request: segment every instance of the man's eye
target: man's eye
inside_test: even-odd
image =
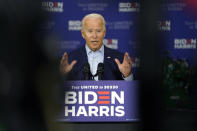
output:
[[[101,30],[97,30],[97,32],[101,32]]]
[[[93,32],[91,31],[93,30],[88,30],[89,33]]]

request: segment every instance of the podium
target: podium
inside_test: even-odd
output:
[[[139,105],[138,94],[139,86],[138,81],[120,81],[114,80],[116,81],[69,81],[65,82],[63,86],[64,92],[62,91],[63,97],[62,112],[58,116],[57,121],[62,122],[132,122],[139,121]]]

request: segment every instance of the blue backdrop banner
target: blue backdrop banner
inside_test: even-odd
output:
[[[85,44],[85,42],[81,36],[81,20],[86,14],[93,13],[99,13],[103,15],[106,20],[106,30],[107,28],[106,36],[103,42],[106,46],[111,48],[116,49],[122,52],[128,52],[132,58],[133,62],[133,68],[139,66],[139,61],[138,50],[139,46],[137,38],[138,30],[138,18],[140,11],[140,0],[75,0],[71,1],[61,0],[43,0],[42,4],[42,8],[48,12],[51,16],[47,22],[44,28],[51,33],[56,35],[58,38],[56,42],[59,52],[58,56],[60,57],[65,51],[69,52]],[[197,29],[197,24],[196,5],[191,3],[193,1],[183,0],[163,0],[163,3],[161,3],[161,12],[160,19],[158,22],[158,28],[163,36],[163,40],[159,44],[163,44],[162,49],[164,52],[163,54],[167,51],[171,54],[167,54],[173,59],[185,59],[188,63],[190,67],[196,66],[197,63],[196,58],[197,53],[196,49]]]
[[[42,2],[42,8],[47,11],[51,15],[45,26],[46,30],[54,35],[54,33],[57,39],[55,43],[59,51],[58,57],[61,57],[64,52],[69,52],[78,48],[85,44],[85,40],[81,37],[81,21],[84,16],[90,13],[97,13],[102,14],[106,21],[106,35],[103,41],[103,44],[110,48],[118,50],[123,53],[128,52],[132,59],[134,72],[136,67],[139,65],[138,46],[137,38],[138,28],[138,19],[140,8],[139,0],[74,0],[70,1],[62,0],[50,0]]]

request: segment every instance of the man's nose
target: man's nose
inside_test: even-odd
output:
[[[94,37],[92,38],[97,38],[97,32],[93,32],[92,36]]]

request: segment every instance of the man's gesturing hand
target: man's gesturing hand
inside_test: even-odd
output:
[[[60,72],[61,74],[65,74],[71,71],[73,67],[77,62],[76,60],[73,60],[70,65],[68,61],[68,56],[66,52],[65,52],[62,57],[61,59],[60,66]]]
[[[131,73],[132,63],[131,59],[128,53],[127,52],[124,54],[124,58],[122,64],[120,62],[117,58],[115,58],[115,62],[116,62],[120,71],[123,75],[124,77],[128,77]]]

